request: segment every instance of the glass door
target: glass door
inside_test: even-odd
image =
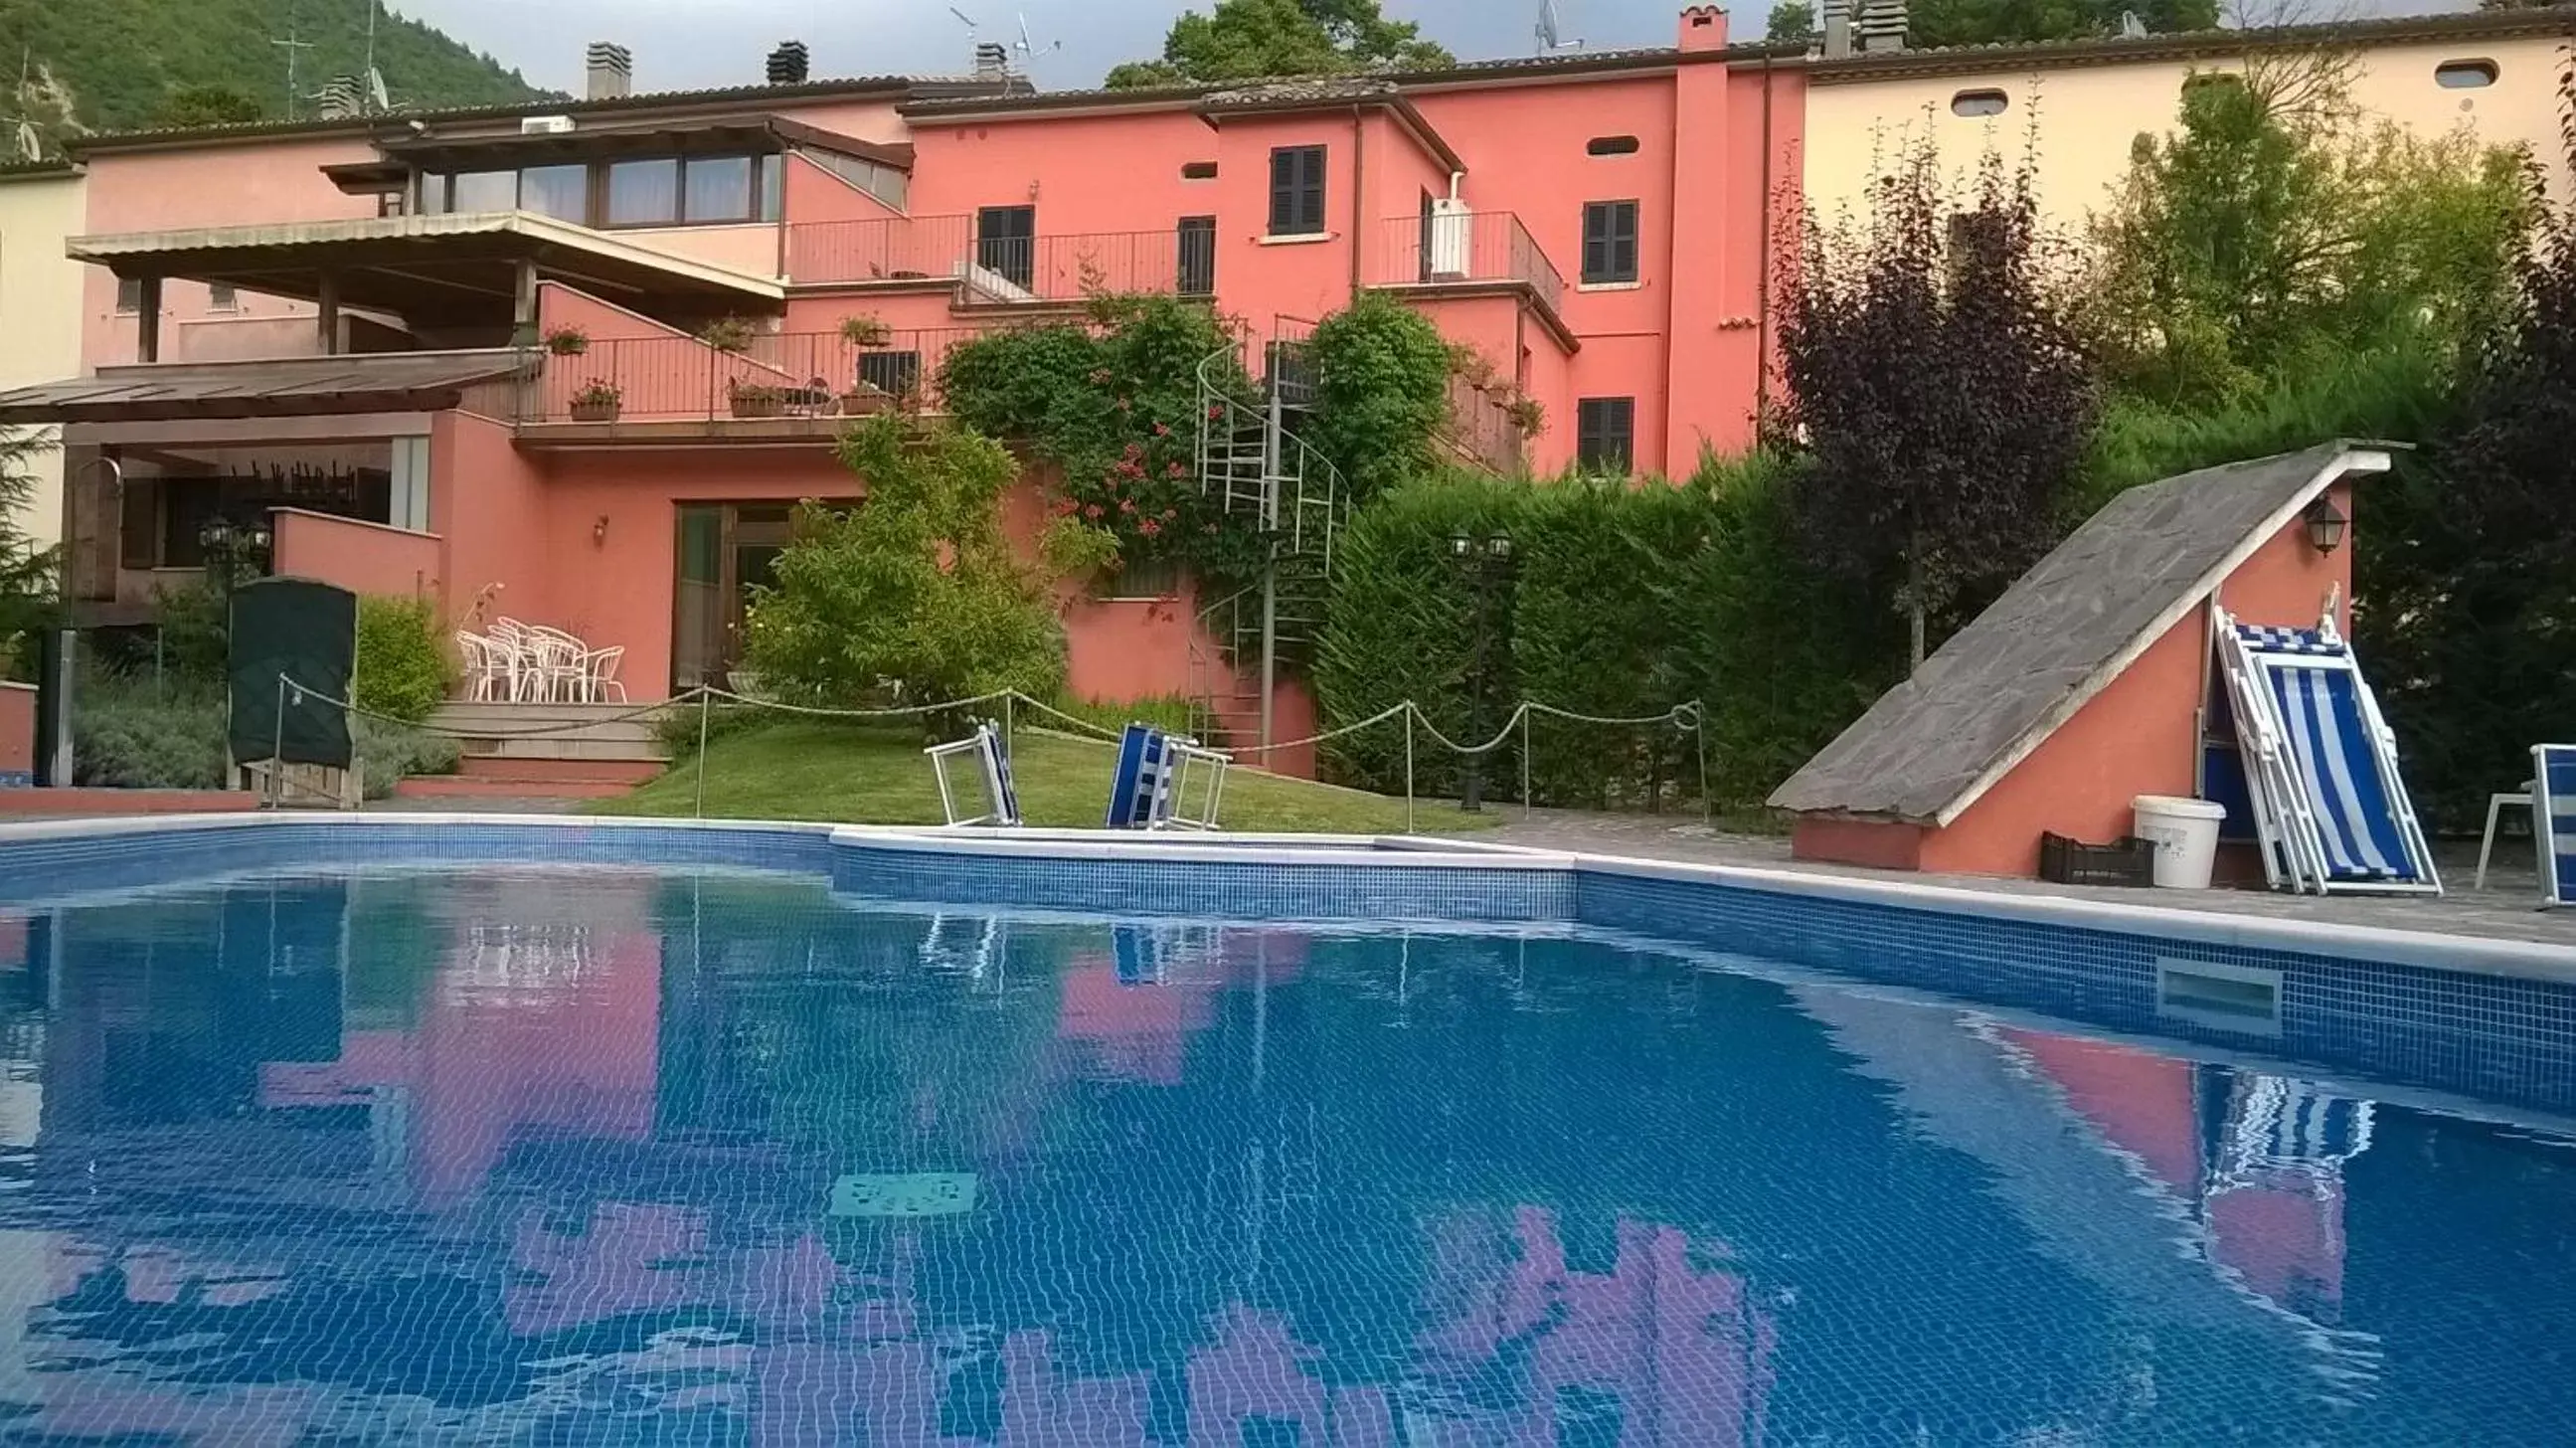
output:
[[[774,585],[776,561],[793,540],[796,504],[782,501],[680,505],[677,509],[672,687],[674,694],[704,684],[727,689],[742,660],[746,621],[758,592]]]

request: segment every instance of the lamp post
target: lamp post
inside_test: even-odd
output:
[[[1452,557],[1470,584],[1473,600],[1468,743],[1484,743],[1484,709],[1492,628],[1491,605],[1498,590],[1508,581],[1514,565],[1512,541],[1506,532],[1499,529],[1482,537],[1460,530],[1451,537]],[[1481,812],[1484,756],[1480,753],[1466,756],[1461,789],[1461,810]]]

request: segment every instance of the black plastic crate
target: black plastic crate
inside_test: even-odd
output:
[[[2040,878],[2053,883],[2093,886],[2152,887],[2156,844],[2151,840],[2133,836],[2106,845],[2089,844],[2051,833],[2042,833]]]

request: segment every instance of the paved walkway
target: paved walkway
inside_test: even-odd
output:
[[[1791,862],[1786,837],[1717,833],[1690,818],[1541,810],[1478,838],[1532,847],[1689,862],[1769,867],[1879,879],[1899,879],[2013,893],[2043,894],[2369,927],[2433,932],[2576,947],[2576,907],[2541,912],[2536,868],[2528,839],[2499,840],[2485,891],[2471,891],[2475,845],[2440,842],[2435,850],[2447,892],[2441,897],[2299,897],[2258,890],[2152,891],[2073,886],[1979,877],[1907,874]]]

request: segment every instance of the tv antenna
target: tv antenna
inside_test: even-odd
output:
[[[272,38],[270,44],[284,50],[286,57],[286,117],[291,120],[295,117],[300,94],[298,82],[300,52],[314,48],[313,43],[301,41],[298,37],[297,20],[294,8],[290,5],[288,33],[285,38]]]
[[[948,7],[949,13],[966,27],[971,39],[977,34],[980,28],[978,21],[953,4]]]
[[[1580,38],[1570,41],[1561,40],[1560,23],[1553,0],[1542,0],[1535,29],[1538,53],[1543,56],[1570,50],[1581,50],[1585,42]]]
[[[1017,14],[1018,38],[1013,47],[1021,58],[1023,71],[1028,70],[1038,51],[1032,40],[1024,12]],[[1063,42],[1059,39],[1050,42],[1045,49],[1050,52],[1059,51],[1063,48]]]

